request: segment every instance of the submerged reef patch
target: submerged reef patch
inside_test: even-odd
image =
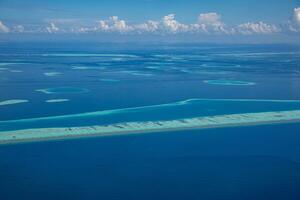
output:
[[[67,102],[70,100],[68,99],[51,99],[44,101],[47,103],[54,103]]]
[[[70,69],[77,70],[101,70],[105,68],[102,67],[96,67],[82,66],[74,66]]]
[[[84,88],[70,87],[55,87],[57,88],[53,88],[39,89],[35,91],[40,92],[47,94],[69,94],[84,93],[89,92],[89,90]]]
[[[0,106],[10,105],[24,103],[28,102],[28,100],[18,99],[12,99],[10,100],[0,101]]]
[[[116,79],[99,79],[100,81],[107,82],[120,82],[120,80]]]
[[[25,64],[27,63],[23,63],[11,62],[10,63],[8,62],[6,63],[0,63],[0,66],[5,66],[12,65]]]
[[[218,85],[233,86],[246,86],[255,85],[255,83],[253,82],[240,81],[236,80],[206,80],[202,82],[213,85]]]
[[[194,73],[208,75],[225,75],[232,74],[232,72],[224,71],[210,71],[206,70],[208,71],[202,70],[200,71],[196,71],[192,73]]]
[[[122,70],[124,71],[119,71],[116,73],[122,73],[138,76],[152,76],[155,74],[140,72],[141,71],[136,71]]]
[[[8,72],[17,73],[22,73],[24,71],[20,70],[11,70]]]
[[[2,71],[6,70],[9,70],[9,68],[5,68],[1,67],[0,70],[4,70]]]
[[[47,76],[51,77],[61,75],[63,74],[60,72],[45,72],[44,75]]]
[[[128,54],[101,54],[85,53],[54,53],[52,54],[42,54],[42,56],[46,56],[49,57],[47,56],[60,57],[123,57],[136,58],[139,56]]]

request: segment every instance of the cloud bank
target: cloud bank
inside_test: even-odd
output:
[[[271,24],[267,24],[263,22],[253,23],[249,22],[247,23],[241,24],[237,27],[237,31],[241,33],[242,34],[246,35],[257,34],[269,34],[281,32],[281,28],[280,28],[276,26]]]
[[[189,33],[194,34],[210,34],[214,35],[225,34],[242,34],[246,35],[253,34],[269,34],[276,33],[280,32],[280,28],[275,25],[262,22],[253,23],[247,23],[231,27],[226,25],[221,19],[221,15],[217,13],[211,12],[213,13],[203,13],[199,15],[196,23],[189,24],[185,24],[178,21],[175,14],[171,14],[164,16],[161,20],[157,21],[150,20],[144,23],[138,24],[130,24],[124,20],[121,19],[117,16],[113,16],[105,20],[100,20],[96,26],[87,28],[89,27],[79,29],[78,32],[107,32],[130,33],[144,33],[167,34]]]
[[[9,27],[0,21],[0,33],[46,33],[50,34],[59,33],[108,33],[131,34],[155,34],[160,35],[185,33],[186,34],[226,35],[260,35],[275,34],[283,32],[300,32],[300,7],[294,9],[291,19],[283,24],[276,25],[267,23],[262,21],[256,22],[247,22],[240,24],[228,26],[224,21],[223,23],[221,15],[215,12],[203,13],[199,14],[197,21],[195,23],[187,24],[178,21],[175,14],[169,14],[156,21],[150,20],[143,23],[130,23],[127,21],[116,16],[112,16],[107,19],[96,20],[88,25],[81,23],[79,25],[78,20],[53,20],[47,23],[49,25],[38,25],[32,26],[20,25],[16,25]],[[67,21],[68,25],[65,25]]]

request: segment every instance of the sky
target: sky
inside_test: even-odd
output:
[[[67,37],[64,35],[74,35],[83,37],[106,38],[114,38],[118,35],[132,39],[137,38],[141,38],[146,40],[150,38],[177,38],[181,40],[188,39],[206,41],[204,40],[256,41],[260,40],[263,41],[286,42],[299,43],[300,39],[300,0],[179,0],[80,0],[0,0],[0,39],[4,40],[10,38],[16,37],[20,39],[28,37],[34,38],[42,35],[47,38]]]

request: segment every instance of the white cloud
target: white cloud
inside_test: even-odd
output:
[[[122,33],[127,32],[132,30],[132,27],[128,25],[127,24],[125,20],[120,20],[118,16],[112,16],[107,20],[100,20],[98,25],[97,28],[96,26],[97,30],[104,31],[116,32],[120,32]]]
[[[189,30],[188,29],[188,25],[187,25],[180,23],[176,20],[175,19],[175,14],[170,14],[168,15],[163,17],[162,22],[162,24],[165,30],[173,33],[185,31]]]
[[[21,33],[25,32],[30,33],[83,33],[104,32],[111,33],[134,34],[140,34],[144,33],[148,34],[175,34],[179,33],[194,34],[200,34],[217,35],[228,34],[232,35],[237,34],[249,35],[254,34],[270,34],[287,31],[300,32],[300,7],[294,9],[293,19],[288,23],[283,24],[279,26],[262,22],[252,22],[244,23],[239,25],[229,26],[224,23],[221,18],[221,15],[215,12],[203,13],[199,14],[197,21],[194,23],[181,23],[175,18],[175,14],[169,14],[156,21],[151,20],[139,23],[130,23],[116,16],[112,16],[105,20],[94,21],[90,20],[70,19],[58,19],[51,21],[49,25],[45,27],[45,26],[39,24],[33,25],[34,24],[24,26],[20,25],[12,26],[11,30],[0,21],[0,32],[10,32]],[[59,27],[56,26],[58,23]]]
[[[293,18],[294,22],[300,24],[300,7],[294,9],[294,13]]]
[[[83,33],[94,32],[106,32],[129,33],[153,33],[158,34],[173,33],[171,34],[179,33],[202,34],[238,34],[270,34],[281,30],[274,25],[267,24],[263,22],[253,23],[246,23],[233,27],[226,26],[226,24],[221,20],[221,16],[217,13],[212,12],[210,13],[203,13],[199,15],[197,23],[191,24],[187,24],[181,23],[175,19],[175,14],[170,14],[165,16],[159,21],[154,21],[150,20],[144,23],[136,24],[130,24],[124,20],[121,19],[117,16],[112,16],[105,20],[99,20],[96,26],[84,27],[79,27],[71,29],[71,32]],[[49,27],[46,28],[49,33],[64,31],[63,29],[60,29],[52,22]]]
[[[210,13],[203,13],[199,15],[198,20],[199,24],[203,24],[212,25],[216,24],[218,25],[222,24],[221,21],[221,16],[219,14],[212,12]]]
[[[234,32],[233,29],[230,28],[225,25],[226,24],[221,21],[221,15],[217,14],[219,13],[212,12],[210,13],[203,13],[199,15],[197,24],[191,24],[191,29],[197,32],[201,32],[209,34],[218,34],[222,33],[229,34]]]
[[[245,35],[258,34],[269,34],[276,33],[282,31],[278,27],[272,24],[267,24],[263,22],[253,23],[254,22],[250,22],[246,23],[238,25],[237,30],[240,33]]]
[[[53,22],[49,24],[51,25],[47,27],[46,26],[46,31],[49,33],[55,33],[59,31],[59,28],[57,27],[56,26]]]
[[[175,14],[170,14],[168,15],[163,17],[161,21],[156,21],[150,20],[144,23],[136,24],[131,24],[129,25],[125,20],[121,20],[118,16],[113,16],[111,17],[107,20],[100,20],[98,23],[97,29],[98,31],[111,32],[118,32],[122,33],[131,32],[143,33],[147,32],[151,33],[158,32],[166,32],[175,33],[187,30],[189,26],[178,22],[175,18]]]
[[[119,16],[113,16],[109,18],[111,19],[110,20],[112,23],[112,27],[113,29],[121,32],[127,31],[131,28],[126,24],[125,20],[121,20],[117,17]]]
[[[106,31],[110,29],[109,25],[103,20],[100,20],[99,23],[99,29],[102,30]]]
[[[295,7],[293,14],[291,22],[290,20],[289,22],[287,28],[288,26],[289,31],[296,32],[300,32],[300,7],[296,8]]]
[[[0,33],[8,33],[10,30],[7,26],[2,23],[2,21],[0,21]]]

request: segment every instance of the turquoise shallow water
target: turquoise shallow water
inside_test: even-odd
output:
[[[238,99],[192,99],[188,100],[165,104],[140,107],[136,107],[119,109],[107,110],[75,114],[67,115],[53,116],[37,118],[33,118],[14,120],[0,121],[0,128],[3,130],[13,130],[33,128],[66,127],[96,125],[111,124],[123,122],[152,121],[171,120],[178,119],[191,118],[203,116],[210,116],[234,114],[277,111],[300,110],[300,101],[294,100],[272,100]]]

